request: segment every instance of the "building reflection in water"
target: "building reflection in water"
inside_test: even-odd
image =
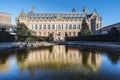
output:
[[[9,55],[1,54],[0,55],[0,73],[3,73],[9,71],[10,67]]]
[[[23,70],[28,69],[33,75],[34,73],[34,71],[38,69],[51,70],[63,70],[78,71],[82,71],[86,73],[90,72],[88,71],[96,72],[98,71],[100,66],[101,66],[102,58],[102,54],[99,52],[87,50],[82,50],[78,48],[71,47],[60,45],[54,45],[56,46],[45,47],[47,48],[42,48],[35,50],[30,51],[26,58],[26,59],[23,60],[25,61],[19,61],[19,58],[18,61],[19,63],[18,64],[20,68],[21,71],[25,71]],[[24,55],[22,56],[24,57]]]

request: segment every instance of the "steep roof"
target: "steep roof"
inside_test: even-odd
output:
[[[74,13],[70,12],[65,12],[53,13],[54,12],[50,13],[39,13],[29,12],[27,15],[28,18],[49,18],[47,19],[52,18],[56,18],[58,15],[62,18],[80,18],[87,17],[91,14],[86,15],[85,13],[78,12]]]
[[[76,9],[75,11],[74,7],[72,11],[74,10],[75,12],[42,12],[38,13],[34,12],[34,8],[32,8],[32,10],[28,13],[26,15],[27,18],[32,19],[53,19],[59,16],[61,18],[66,19],[70,18],[75,19],[73,18],[77,19],[86,17],[90,17],[92,13],[89,13],[85,7],[82,9],[84,9],[83,12],[76,12]]]

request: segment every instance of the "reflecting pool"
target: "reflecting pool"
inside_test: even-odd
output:
[[[109,52],[92,49],[85,49],[80,47],[70,46],[58,45],[54,45],[56,46],[42,47],[32,50],[16,50],[9,52],[4,53],[0,53],[0,80],[120,80],[120,55],[118,52],[114,52],[114,53],[110,51]]]

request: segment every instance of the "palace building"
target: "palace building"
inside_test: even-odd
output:
[[[102,19],[96,11],[95,9],[91,14],[86,8],[87,7],[83,7],[83,11],[81,12],[77,12],[75,8],[70,12],[48,12],[50,13],[42,12],[37,13],[33,10],[36,8],[32,7],[31,11],[27,13],[26,13],[22,10],[19,16],[17,17],[16,22],[16,23],[21,22],[25,23],[25,24],[32,33],[33,35],[40,36],[49,36],[50,33],[53,34],[54,38],[54,40],[64,40],[66,34],[68,34],[68,36],[78,36],[78,34],[81,30],[83,17],[84,18],[85,18],[90,30],[93,35],[95,34],[96,30],[98,30],[102,28]]]

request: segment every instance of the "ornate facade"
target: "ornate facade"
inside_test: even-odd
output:
[[[57,12],[53,13],[55,12],[49,13],[51,12],[47,13],[41,12],[42,13],[37,13],[34,11],[34,7],[32,7],[32,10],[26,14],[22,9],[22,11],[18,17],[17,17],[16,21],[18,24],[18,20],[20,22],[24,22],[28,28],[29,29],[30,29],[33,35],[42,36],[49,36],[50,33],[52,33],[54,37],[55,40],[64,40],[65,36],[65,34],[68,34],[68,36],[78,36],[78,32],[80,32],[83,18],[85,18],[90,30],[93,33],[91,34],[95,34],[95,31],[101,29],[102,27],[102,20],[101,18],[96,11],[95,9],[92,13],[90,13],[88,12],[85,6],[83,9],[83,12],[78,12],[73,8],[72,12]]]

